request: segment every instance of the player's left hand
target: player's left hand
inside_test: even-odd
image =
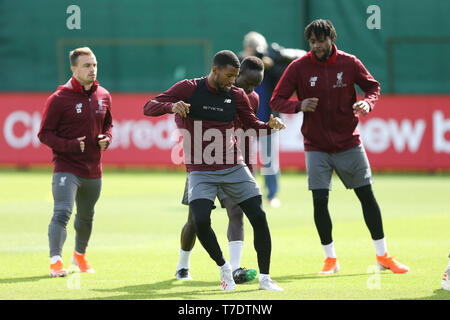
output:
[[[271,128],[275,130],[280,130],[285,129],[285,125],[281,119],[277,117],[274,117],[272,113],[270,116],[269,123],[268,123]]]
[[[108,146],[109,142],[109,138],[106,136],[102,134],[99,134],[97,138],[99,147],[101,151],[105,151]]]
[[[353,111],[354,115],[358,115],[359,114],[363,116],[366,116],[370,111],[370,107],[368,103],[364,100],[361,100],[354,103],[353,107]]]

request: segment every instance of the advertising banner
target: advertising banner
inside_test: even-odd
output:
[[[374,110],[366,117],[360,119],[359,130],[373,170],[409,170],[434,171],[450,169],[450,96],[386,96],[381,97]],[[176,127],[173,114],[155,118],[143,116],[143,105],[156,94],[136,94],[112,93],[113,135],[113,142],[103,156],[103,165],[127,166],[170,167],[181,165],[173,160],[174,147],[178,144],[176,137]],[[10,165],[25,166],[51,164],[51,150],[40,142],[37,136],[46,100],[50,93],[1,93],[0,98],[0,165]],[[305,169],[303,138],[300,131],[303,115],[299,114],[282,116],[287,128],[278,134],[280,168]]]

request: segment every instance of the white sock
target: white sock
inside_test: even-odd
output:
[[[242,252],[243,245],[243,241],[231,241],[228,243],[229,247],[229,251],[230,263],[233,271],[238,269],[240,268]]]
[[[336,255],[334,247],[334,242],[329,243],[331,244],[326,245],[322,245],[325,254],[325,258],[329,258],[328,257],[332,258],[336,258]]]
[[[265,279],[267,278],[270,279],[270,275],[268,274],[259,274],[259,282],[261,282]]]
[[[56,256],[52,256],[51,259],[51,264],[53,264],[57,262],[59,260],[63,261],[62,260],[61,256],[57,255]]]
[[[373,240],[373,242],[375,249],[377,255],[379,256],[383,256],[385,255],[387,251],[386,247],[386,243],[385,238],[384,238],[377,240]]]
[[[190,267],[190,255],[192,251],[185,251],[181,249],[180,248],[180,252],[179,259],[177,267],[177,271],[181,269],[189,269]]]

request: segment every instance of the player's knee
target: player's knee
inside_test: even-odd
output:
[[[193,201],[189,205],[190,209],[192,213],[192,220],[197,231],[200,231],[210,227],[211,222],[210,217],[211,211],[213,206],[213,202],[209,200],[205,199],[198,199]]]
[[[315,190],[312,190],[313,202],[315,211],[321,211],[325,209],[327,209],[329,196],[329,190],[327,189],[319,189]]]
[[[68,208],[55,208],[52,219],[51,218],[51,223],[57,224],[65,227],[68,223],[70,219],[71,214],[71,210]]]
[[[231,207],[227,207],[228,216],[230,221],[231,222],[235,224],[243,224],[243,212],[239,205],[232,205]]]
[[[359,199],[361,200],[359,201],[371,201],[375,200],[375,197],[372,188],[372,187],[370,184],[365,186],[359,187],[354,189],[354,191]]]
[[[93,221],[93,217],[91,216],[86,216],[88,217],[81,216],[78,214],[77,214],[74,221],[74,226],[76,230],[87,227],[92,228]]]
[[[248,218],[252,225],[254,227],[258,225],[267,225],[266,214],[262,207],[262,197],[260,196],[255,196],[255,197],[248,199],[243,202],[239,204],[245,214]]]

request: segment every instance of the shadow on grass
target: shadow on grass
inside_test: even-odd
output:
[[[182,281],[174,279],[148,284],[129,286],[107,289],[94,289],[95,292],[124,293],[120,295],[113,295],[105,297],[98,297],[90,299],[92,300],[121,300],[154,299],[186,299],[191,300],[202,299],[201,297],[210,298],[216,295],[223,299],[224,292],[221,290],[218,281],[211,282],[199,281]],[[238,287],[239,292],[247,292],[258,291],[258,284],[254,281],[252,283],[244,284]],[[181,291],[164,293],[163,290],[168,290],[182,287],[187,289]],[[250,288],[242,290],[242,288],[252,284],[251,290]],[[211,289],[205,289],[205,287],[210,287]]]
[[[289,282],[295,280],[303,280],[314,279],[318,280],[323,279],[337,278],[352,277],[364,276],[368,276],[372,275],[368,273],[352,274],[339,274],[325,275],[320,275],[316,273],[312,273],[314,274],[297,274],[289,275],[278,277],[274,277],[274,280],[281,283],[284,282]]]
[[[448,291],[441,289],[436,289],[438,290],[434,290],[432,295],[427,297],[422,297],[418,298],[406,299],[409,300],[450,300],[450,291]]]
[[[148,284],[129,286],[107,289],[95,289],[92,291],[110,293],[123,293],[123,294],[92,298],[92,300],[109,300],[162,299],[179,299],[196,300],[205,298],[212,299],[215,295],[219,299],[224,299],[224,292],[220,289],[218,281],[209,282],[201,281],[181,281],[174,279],[170,279],[164,281]],[[320,276],[316,274],[308,274],[290,275],[278,277],[275,280],[280,283],[284,283],[298,280],[321,279],[352,277],[367,276],[370,274],[364,273],[359,274],[340,274],[329,276]],[[258,291],[258,280],[248,283],[237,285],[236,292],[253,292]],[[163,291],[182,287],[184,291],[168,292],[161,292]],[[212,289],[204,289],[209,286]]]
[[[37,281],[45,279],[49,279],[49,276],[47,275],[43,275],[41,276],[28,277],[14,278],[8,278],[0,279],[0,284],[21,283],[24,282],[30,282]]]

